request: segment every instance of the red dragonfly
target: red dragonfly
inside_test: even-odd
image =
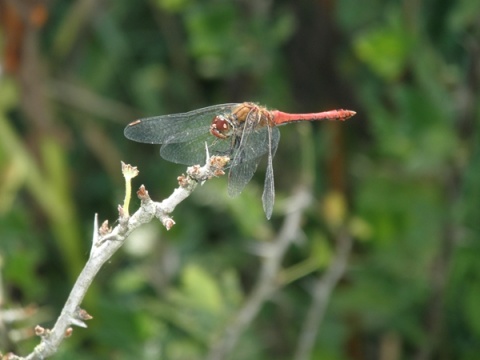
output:
[[[125,129],[124,133],[127,138],[138,142],[154,144],[162,144],[160,154],[164,159],[176,163],[188,165],[201,164],[205,162],[205,143],[211,155],[230,156],[228,179],[228,194],[233,197],[239,195],[254,174],[262,156],[267,152],[268,158],[262,202],[267,219],[272,215],[275,194],[274,189],[274,180],[272,160],[277,148],[281,136],[277,126],[298,121],[333,120],[339,120],[343,121],[355,115],[355,111],[345,110],[333,110],[316,113],[300,114],[291,114],[275,110],[269,110],[254,103],[246,102],[216,105],[184,113],[159,116],[137,120],[129,124]]]

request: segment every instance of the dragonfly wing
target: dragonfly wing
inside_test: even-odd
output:
[[[263,155],[269,150],[268,144],[271,139],[272,159],[277,149],[280,137],[280,131],[275,127],[271,129],[271,135],[269,135],[269,130],[266,128],[262,128],[261,131],[255,131],[250,133],[246,141],[244,141],[243,146],[237,146],[231,165],[231,169],[229,173],[228,194],[233,197],[240,194],[253,176]],[[273,169],[271,168],[272,173],[273,175]]]
[[[250,181],[254,174],[260,161],[261,157],[257,157],[241,163],[231,167],[228,178],[228,192],[229,196],[234,197],[239,195],[243,190],[248,182]]]
[[[165,160],[181,164],[189,165],[204,164],[206,160],[206,150],[205,146],[207,145],[210,156],[215,155],[230,156],[231,141],[228,139],[224,140],[213,137],[210,133],[207,132],[189,141],[176,143],[169,143],[163,144],[160,150],[160,154]]]
[[[265,127],[257,128],[257,126],[259,119],[260,113],[256,112],[251,112],[248,116],[248,118],[245,122],[244,127],[240,135],[234,139],[232,158],[232,166],[251,159],[261,156],[266,152],[268,143],[267,129]]]
[[[185,142],[189,141],[204,133],[208,133],[211,122],[216,115],[224,113],[228,114],[237,104],[221,104],[195,110],[185,113],[166,115],[141,119],[128,124],[123,133],[128,139],[143,143],[158,144]]]
[[[257,119],[250,118],[250,121],[246,121],[242,133],[234,139],[231,167],[229,174],[228,189],[228,194],[233,197],[239,195],[243,190],[246,185],[252,178],[259,164],[261,157],[265,152],[265,147],[267,139],[267,133],[265,128],[256,129]],[[259,116],[259,113],[252,113],[248,116]]]
[[[273,157],[277,149],[280,136],[280,134],[277,128],[272,128],[268,127],[268,132],[269,142],[271,145],[268,149],[268,156],[266,173],[265,177],[264,190],[262,196],[262,202],[264,211],[266,215],[267,219],[270,219],[273,211],[273,207],[275,198],[274,177],[273,168]]]
[[[278,128],[277,127],[273,127],[271,133],[271,140],[272,160],[275,155],[277,150],[280,138],[280,132]]]
[[[267,152],[268,148],[268,134],[266,128],[260,128],[262,129],[253,130],[250,132],[244,132],[241,138],[237,137],[234,141],[232,155],[232,166],[243,163],[262,156]]]
[[[271,149],[272,151],[272,156],[274,156],[279,143],[280,135],[279,129],[275,127],[271,128],[271,133],[269,136],[269,129],[266,127],[243,133],[241,140],[237,140],[238,144],[234,144],[232,156],[232,166],[254,158],[261,157]]]
[[[176,163],[181,164],[187,165],[204,164],[206,160],[205,142],[203,140],[203,136],[192,141],[177,143],[167,143],[162,145],[160,149],[160,153],[161,157],[168,161]]]

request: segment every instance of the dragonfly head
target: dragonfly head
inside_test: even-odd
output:
[[[216,137],[221,139],[225,139],[229,137],[233,134],[233,126],[231,122],[225,117],[221,115],[218,115],[214,117],[210,126],[210,133]]]

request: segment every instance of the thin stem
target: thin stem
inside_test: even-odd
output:
[[[294,358],[296,360],[304,360],[309,359],[323,319],[330,298],[334,288],[345,272],[352,245],[352,240],[351,236],[344,232],[340,232],[337,237],[337,251],[335,257],[325,273],[318,279],[314,286],[313,295],[313,299],[310,307],[307,312],[306,318],[302,328]]]
[[[218,360],[225,359],[227,355],[232,351],[245,330],[252,322],[265,302],[269,300],[272,294],[279,286],[277,277],[280,270],[281,263],[286,251],[291,243],[299,232],[302,215],[304,210],[308,205],[310,201],[309,193],[304,189],[299,191],[293,199],[290,207],[291,211],[286,217],[281,229],[276,239],[269,245],[268,252],[263,262],[259,278],[252,292],[235,316],[220,338],[213,344],[207,357],[208,360]]]

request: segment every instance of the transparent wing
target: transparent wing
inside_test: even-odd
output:
[[[266,127],[260,128],[256,128],[259,120],[260,112],[251,112],[245,121],[241,135],[234,140],[232,156],[232,167],[236,166],[236,165],[261,156],[268,150],[268,139]]]
[[[270,219],[273,211],[273,207],[275,198],[274,175],[273,170],[273,158],[276,152],[278,146],[279,138],[279,132],[277,128],[272,129],[270,127],[268,130],[268,135],[270,139],[271,146],[268,150],[268,157],[266,173],[265,178],[264,190],[262,196],[262,202],[264,211],[266,215],[267,219]]]
[[[261,159],[261,157],[256,157],[258,158],[251,159],[231,167],[228,178],[228,187],[227,191],[229,196],[234,197],[238,196],[243,190],[248,182],[250,181],[254,174],[256,170]]]
[[[270,129],[271,131],[271,136],[269,136],[268,128],[265,127],[248,133],[248,135],[240,145],[236,147],[231,164],[231,168],[229,173],[228,194],[233,197],[239,195],[243,190],[246,185],[252,178],[263,155],[268,151],[271,145],[272,154],[274,154],[278,146],[280,135],[279,130],[275,127]]]
[[[186,165],[204,164],[206,160],[206,153],[205,144],[207,144],[210,156],[215,155],[230,156],[232,141],[231,139],[224,139],[226,140],[219,139],[213,136],[208,132],[207,132],[189,141],[176,143],[169,143],[163,144],[160,150],[160,154],[165,160]]]
[[[237,104],[226,104],[216,105],[199,109],[184,113],[159,116],[141,119],[131,123],[124,129],[124,134],[128,139],[143,143],[160,144],[186,142],[191,140],[205,133],[208,133],[210,125],[214,117],[219,114],[229,114]]]

